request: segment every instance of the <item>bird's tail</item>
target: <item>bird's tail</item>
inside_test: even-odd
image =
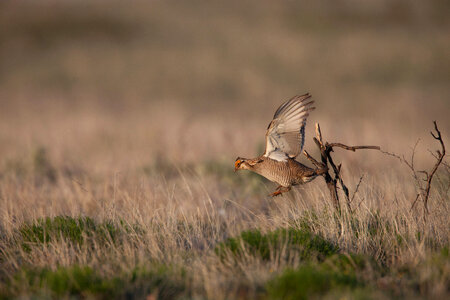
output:
[[[303,174],[302,179],[304,183],[307,183],[315,179],[317,176],[325,174],[328,170],[329,169],[325,166],[323,167],[322,167],[314,169],[310,169],[308,170],[310,171],[305,174]]]
[[[303,182],[306,183],[307,183],[313,180],[318,176],[322,175],[328,172],[328,168],[327,166],[323,166],[315,169],[311,169],[311,172],[303,176]]]
[[[314,172],[316,176],[321,175],[322,175],[328,172],[328,168],[327,166],[323,166],[323,167],[315,169]]]

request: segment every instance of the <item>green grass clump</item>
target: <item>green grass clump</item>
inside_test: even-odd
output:
[[[42,269],[23,269],[14,276],[14,281],[16,285],[29,285],[31,292],[43,292],[47,290],[55,296],[69,295],[94,294],[102,294],[106,296],[112,296],[114,293],[116,288],[120,288],[121,280],[106,280],[101,278],[92,268],[85,266],[73,266],[69,267],[60,267],[54,271],[46,268]]]
[[[112,277],[103,276],[97,271],[90,267],[74,265],[69,267],[59,267],[55,271],[47,268],[39,269],[30,269],[24,268],[14,275],[10,289],[2,296],[11,297],[19,296],[24,292],[35,296],[44,295],[50,296],[52,298],[69,297],[95,298],[100,299],[123,298],[144,298],[150,294],[154,294],[160,299],[173,299],[182,294],[185,289],[184,284],[180,276],[172,278],[173,272],[167,267],[146,268],[142,267],[138,267],[129,273],[124,273],[116,275]]]
[[[334,244],[326,240],[319,235],[312,233],[309,229],[305,228],[298,229],[294,228],[283,228],[264,234],[256,229],[242,232],[239,237],[233,238],[229,238],[217,246],[215,250],[217,254],[223,258],[231,253],[234,257],[240,257],[245,251],[252,255],[258,255],[264,260],[271,260],[271,254],[284,248],[291,250],[296,252],[301,260],[322,260],[338,252],[338,247]]]
[[[351,254],[336,254],[329,257],[322,262],[308,262],[295,269],[291,268],[287,269],[280,275],[267,282],[266,289],[268,299],[308,299],[315,298],[319,299],[323,297],[329,299],[370,299],[380,297],[384,298],[389,295],[374,291],[368,279],[362,280],[363,277],[367,277],[368,273],[380,275],[380,270],[376,265],[372,258],[363,255]],[[367,276],[362,276],[365,272]]]
[[[365,268],[369,266],[372,271],[381,271],[381,269],[377,266],[375,262],[372,258],[359,254],[351,254],[337,254],[332,256],[328,258],[321,264],[322,268],[327,270],[332,271],[338,272],[342,274],[354,276],[358,272],[362,272]]]
[[[351,290],[356,288],[360,285],[354,275],[344,274],[343,273],[330,270],[319,265],[307,264],[295,269],[287,269],[279,276],[269,281],[266,287],[269,299],[308,299],[314,296],[322,296],[333,290],[333,293],[340,292],[347,290]]]
[[[109,241],[115,243],[122,232],[131,232],[131,227],[120,222],[117,224],[112,221],[105,221],[101,223],[96,223],[91,217],[79,217],[75,218],[67,216],[58,216],[53,218],[48,217],[44,219],[39,219],[32,223],[26,223],[18,229],[23,241],[23,249],[30,250],[30,246],[42,244],[61,240],[62,239],[69,242],[80,245],[84,244],[87,240],[91,240],[95,239],[96,243],[104,244]]]

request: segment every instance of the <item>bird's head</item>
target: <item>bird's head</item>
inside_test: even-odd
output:
[[[239,157],[238,157],[235,162],[235,172],[239,170],[243,170],[251,168],[250,167],[247,161],[247,159]]]

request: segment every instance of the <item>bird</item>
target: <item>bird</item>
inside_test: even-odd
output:
[[[250,159],[239,157],[236,158],[234,171],[245,170],[249,170],[258,174],[279,185],[276,189],[270,196],[274,197],[291,190],[291,187],[309,182],[323,173],[324,169],[313,169],[298,162],[295,158],[302,152],[305,140],[305,130],[307,118],[310,112],[315,109],[311,95],[308,93],[303,95],[297,95],[282,104],[276,111],[272,120],[269,124],[265,135],[266,143],[265,152],[261,155],[255,158]]]

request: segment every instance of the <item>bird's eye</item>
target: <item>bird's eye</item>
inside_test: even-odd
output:
[[[242,162],[240,159],[237,159],[235,162],[235,167],[239,167]]]

